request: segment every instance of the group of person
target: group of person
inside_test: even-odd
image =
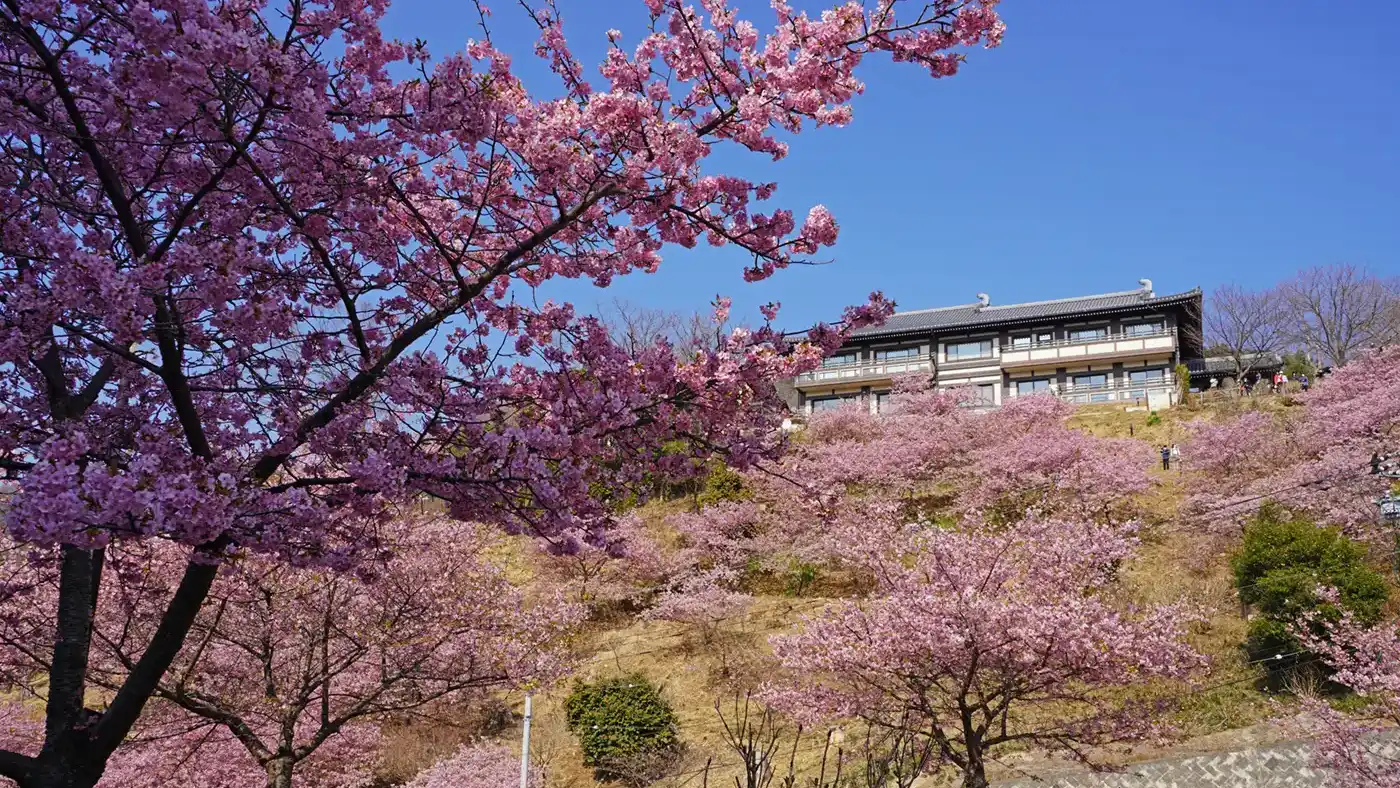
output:
[[[1180,460],[1180,450],[1177,444],[1163,444],[1159,447],[1163,470],[1170,470],[1173,462]]]
[[[1287,391],[1290,381],[1289,376],[1281,370],[1274,374],[1271,381],[1271,393],[1277,394]],[[1304,373],[1299,373],[1294,380],[1298,385],[1301,390],[1305,392],[1309,390],[1311,382],[1308,376]]]
[[[1275,394],[1288,392],[1290,383],[1296,384],[1298,389],[1305,392],[1310,389],[1312,382],[1308,375],[1304,373],[1300,373],[1292,379],[1285,373],[1279,370],[1269,380],[1269,392]],[[1242,378],[1238,383],[1238,391],[1241,396],[1253,395],[1263,381],[1262,376],[1258,373],[1254,373],[1246,379]],[[1216,389],[1219,383],[1219,378],[1210,378],[1209,389]]]

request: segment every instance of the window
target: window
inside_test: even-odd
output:
[[[993,344],[991,339],[986,340],[952,343],[946,345],[946,361],[961,361],[991,357],[993,353]]]
[[[1128,380],[1131,386],[1143,386],[1166,383],[1167,377],[1165,368],[1130,370],[1128,374]],[[1128,395],[1131,399],[1139,400],[1146,399],[1146,389],[1139,388],[1130,391]]]
[[[1155,369],[1131,370],[1128,374],[1129,382],[1134,385],[1144,385],[1150,383],[1159,383],[1165,380],[1165,369],[1161,368]]]
[[[823,359],[822,366],[827,368],[832,367],[848,365],[857,363],[858,359],[858,354],[854,352],[840,354],[829,356]]]
[[[875,393],[876,409],[877,413],[887,413],[890,407],[891,397],[890,392]]]
[[[879,350],[874,353],[877,360],[891,360],[916,358],[919,354],[919,350],[916,346],[908,348]]]
[[[995,394],[996,384],[982,384],[977,386],[976,391],[976,402],[981,405],[995,405]]]
[[[853,396],[835,396],[831,397],[815,398],[810,401],[812,412],[817,412],[834,410],[849,405],[854,404],[858,399]]]
[[[1089,341],[1106,338],[1108,337],[1108,326],[1102,326],[1100,327],[1074,329],[1068,330],[1068,339],[1071,341]]]
[[[1036,334],[1036,344],[1049,344],[1053,343],[1054,339],[1052,332],[1044,332]]]
[[[1092,373],[1084,375],[1077,375],[1073,377],[1072,381],[1074,388],[1106,388],[1108,384],[1108,378],[1106,373]]]
[[[1011,347],[1016,348],[1022,348],[1030,346],[1032,343],[1032,337],[1029,335],[1024,335],[1020,336],[1016,336],[1011,338]]]
[[[1049,386],[1049,379],[1038,379],[1034,380],[1017,381],[1016,386],[1017,395],[1024,395],[1042,391],[1048,390]]]
[[[1144,336],[1165,333],[1165,324],[1161,321],[1154,321],[1152,322],[1138,323],[1125,325],[1123,331],[1125,336]]]

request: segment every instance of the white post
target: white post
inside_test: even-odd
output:
[[[529,776],[529,754],[532,713],[532,694],[528,691],[525,696],[520,773],[520,788],[528,788]]]

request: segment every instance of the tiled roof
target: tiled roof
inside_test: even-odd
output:
[[[1232,357],[1224,356],[1215,356],[1202,359],[1191,359],[1186,362],[1192,375],[1233,375],[1235,371],[1235,362]],[[1282,360],[1276,354],[1258,354],[1252,355],[1246,354],[1245,358],[1251,361],[1249,365],[1253,371],[1267,370],[1283,366]]]
[[[900,335],[908,333],[978,328],[1086,314],[1109,314],[1184,303],[1201,298],[1201,290],[1197,288],[1183,293],[1157,296],[1140,289],[1122,292],[1019,304],[983,306],[977,303],[939,308],[896,313],[880,326],[852,331],[851,338],[870,338]]]

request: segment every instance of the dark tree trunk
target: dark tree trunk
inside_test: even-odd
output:
[[[45,719],[45,744],[37,757],[31,758],[0,750],[0,774],[11,779],[22,788],[93,788],[100,779],[112,754],[126,738],[167,669],[180,650],[217,573],[218,562],[212,555],[190,562],[148,646],[104,712],[87,709],[84,704],[93,621],[104,556],[102,551],[63,546],[57,626]]]
[[[974,759],[970,759],[967,765],[964,769],[964,776],[962,784],[962,788],[988,788],[989,784],[986,777],[985,770],[985,765],[979,753]]]
[[[291,788],[292,783],[294,760],[289,757],[278,757],[271,760],[266,764],[267,779],[266,788]]]

